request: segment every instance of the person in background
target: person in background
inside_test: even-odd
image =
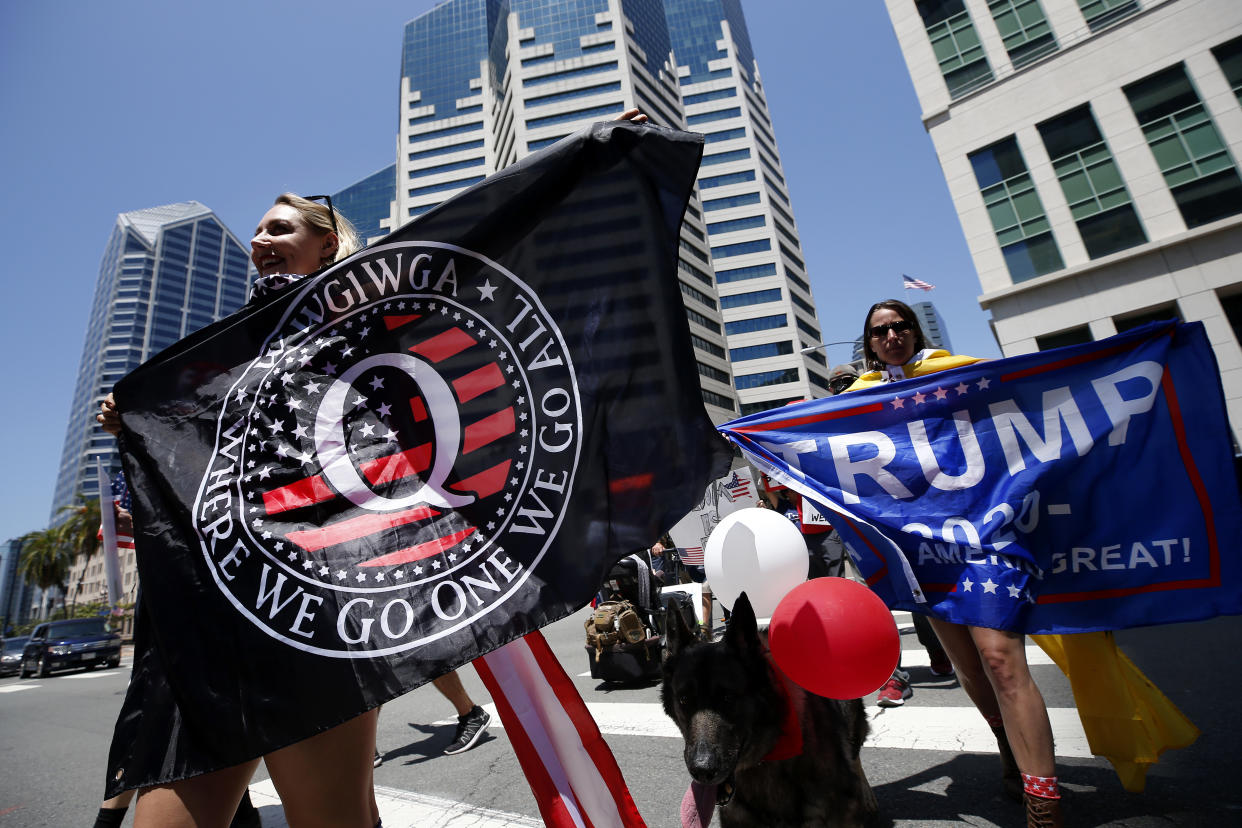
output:
[[[1051,728],[1046,705],[1027,664],[1024,635],[1017,632],[958,624],[930,617],[930,623],[956,670],[962,686],[994,731],[998,742],[1006,792],[1012,796],[1019,792],[1026,804],[1028,828],[1060,828],[1062,819]],[[863,339],[867,371],[848,390],[856,390],[981,361],[971,357],[956,357],[943,350],[928,349],[914,310],[899,300],[885,300],[872,305],[864,318]]]

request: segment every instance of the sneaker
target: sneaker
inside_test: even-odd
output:
[[[373,767],[377,768],[381,766],[383,762],[383,756],[376,747],[374,751]]]
[[[490,715],[476,704],[469,713],[458,717],[458,725],[453,741],[444,750],[445,755],[452,755],[468,750],[476,744],[485,731],[490,721]]]
[[[877,699],[878,705],[882,707],[895,707],[903,705],[906,699],[911,698],[913,694],[907,679],[903,678],[899,673],[894,673],[880,690]]]
[[[954,668],[948,656],[943,651],[937,656],[932,656],[930,660],[930,671],[933,676],[940,677],[952,676],[954,673]]]

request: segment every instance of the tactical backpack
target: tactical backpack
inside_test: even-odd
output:
[[[587,646],[594,649],[596,663],[600,660],[602,652],[606,649],[611,649],[620,644],[637,644],[647,639],[647,633],[643,623],[633,604],[626,600],[615,600],[600,603],[585,623],[586,638]]]

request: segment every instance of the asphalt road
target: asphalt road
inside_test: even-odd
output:
[[[1033,669],[1053,717],[1069,826],[1217,826],[1242,824],[1242,760],[1236,746],[1240,729],[1233,693],[1242,674],[1233,656],[1242,650],[1242,618],[1228,618],[1199,623],[1135,630],[1118,634],[1126,653],[1204,732],[1194,746],[1169,752],[1150,770],[1144,794],[1125,793],[1107,762],[1089,755],[1074,713],[1068,683],[1056,668],[1033,653]],[[888,826],[1023,826],[1022,808],[1001,797],[995,743],[955,680],[931,678],[907,616],[897,615],[916,694],[902,709],[872,709],[873,736],[862,757]],[[128,678],[128,661],[121,668],[27,680],[0,678],[0,826],[90,826],[97,806],[111,728]],[[385,761],[374,774],[386,826],[513,828],[540,824],[536,805],[497,718],[476,748],[453,757],[440,754],[455,730],[452,707],[428,685],[384,706],[378,741]],[[595,715],[619,763],[641,813],[651,828],[677,828],[677,809],[689,778],[681,761],[681,741],[659,707],[658,686],[617,688],[589,679],[580,614],[545,629],[546,637]],[[284,826],[283,813],[261,766],[252,788],[266,826]],[[472,668],[461,671],[471,695],[481,704],[491,702]]]

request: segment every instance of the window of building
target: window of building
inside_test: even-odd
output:
[[[725,324],[725,334],[732,335],[784,327],[788,325],[786,314],[773,315],[739,320]]]
[[[688,106],[700,103],[732,97],[736,97],[737,91],[735,87],[730,87],[696,94],[686,95],[683,100],[684,105]]]
[[[720,346],[695,334],[691,333],[690,338],[694,347],[697,349],[721,358],[725,358],[725,350]]]
[[[699,183],[700,189],[706,189],[719,186],[723,186],[738,183],[750,182],[755,180],[755,172],[750,170],[746,170],[735,173],[728,173],[716,176],[700,178]]]
[[[798,382],[800,377],[799,368],[791,368],[768,371],[745,375],[738,375],[734,377],[734,386],[740,390],[793,382]]]
[[[1135,0],[1078,0],[1078,4],[1089,27],[1092,31],[1096,31],[1139,11],[1139,3]]]
[[[1123,88],[1158,165],[1188,227],[1196,227],[1242,211],[1242,183],[1224,142],[1190,82],[1183,65],[1179,64]]]
[[[766,226],[766,220],[764,216],[758,215],[723,221],[707,223],[707,230],[709,234],[717,234]]]
[[[772,263],[764,263],[766,264],[716,271],[717,284],[723,284],[738,281],[777,275],[776,265]]]
[[[1038,195],[1014,137],[1010,137],[969,155],[982,196],[1012,279],[1017,283],[1063,268],[1063,262]]]
[[[1088,343],[1094,341],[1088,326],[1081,326],[1054,333],[1035,337],[1038,351],[1045,351],[1068,346]]]
[[[725,384],[729,383],[729,374],[725,372],[696,360],[697,370],[701,375]]]
[[[814,339],[818,341],[822,339],[822,336],[820,331],[812,325],[799,318],[795,317],[797,326],[801,330],[806,333]]]
[[[1217,296],[1229,322],[1237,342],[1242,346],[1242,291],[1228,296]]]
[[[729,349],[729,358],[731,362],[736,362],[793,354],[794,343],[788,340],[766,343]]]
[[[759,203],[761,198],[759,193],[753,192],[726,197],[704,200],[703,205],[704,211],[711,211],[746,205]]]
[[[994,19],[1014,68],[1020,68],[1056,50],[1057,44],[1054,34],[1038,0],[989,0],[988,7]]]
[[[1108,146],[1099,130],[1088,104],[1039,124],[1038,128],[1080,234],[1091,259],[1144,243],[1147,239],[1118,168]]]
[[[791,403],[803,401],[804,397],[791,397],[772,400],[742,404],[741,409],[741,413],[743,416],[782,407]]]
[[[1169,320],[1180,321],[1181,319],[1176,303],[1168,303],[1163,305],[1112,318],[1118,333],[1134,329],[1149,323]]]
[[[782,297],[782,291],[779,287],[765,290],[756,291],[720,297],[721,307],[726,309],[731,308],[742,307],[771,302],[780,301]]]
[[[691,309],[687,308],[685,310],[687,318],[691,321],[715,333],[720,333],[721,329],[720,325],[713,320]]]
[[[704,137],[705,143],[711,143],[738,138],[745,137],[745,127],[738,127],[705,134]]]
[[[732,412],[736,410],[736,405],[733,400],[722,395],[703,389],[701,389],[701,396],[705,403],[727,410]]]
[[[750,151],[745,148],[741,149],[703,156],[700,166],[708,166],[716,164],[747,159],[750,157]]]
[[[940,69],[952,97],[957,97],[991,81],[993,76],[977,32],[962,0],[915,0],[923,21]]]
[[[1241,105],[1242,103],[1242,36],[1212,49],[1213,54],[1218,62],[1224,75],[1230,84]]]
[[[767,239],[759,239],[757,240],[713,247],[711,249],[712,258],[717,259],[750,253],[769,251],[772,243]]]
[[[692,125],[726,119],[734,117],[740,117],[741,113],[740,107],[733,107],[728,109],[718,110],[687,116],[686,121],[688,125]]]

